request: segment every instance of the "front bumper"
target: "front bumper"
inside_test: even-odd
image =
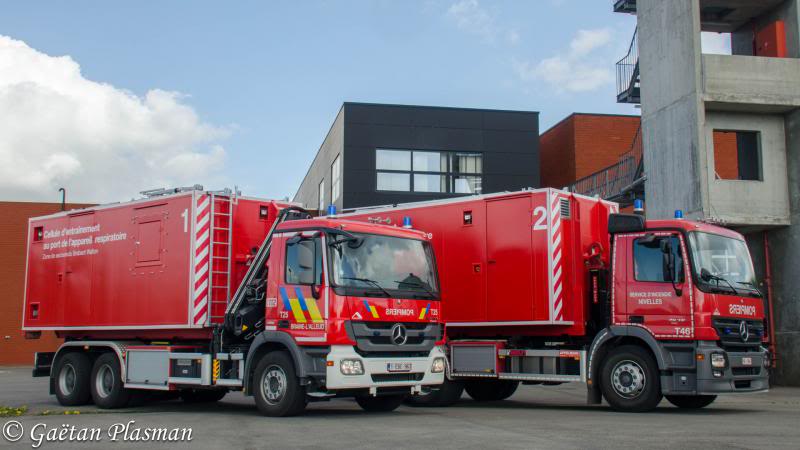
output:
[[[713,395],[725,393],[737,393],[766,391],[769,387],[769,371],[764,365],[764,361],[768,361],[769,356],[766,350],[762,348],[757,352],[752,351],[746,352],[726,351],[714,344],[702,344],[697,347],[697,353],[704,355],[704,361],[698,361],[697,376],[697,394],[702,395]],[[726,353],[728,362],[727,367],[720,369],[711,367],[711,353]],[[714,371],[721,372],[722,376],[714,376]]]
[[[423,386],[438,385],[444,383],[444,373],[432,373],[431,368],[435,357],[446,357],[438,346],[434,346],[427,357],[365,357],[358,354],[352,346],[332,346],[327,356],[326,379],[325,386],[328,391],[347,389],[368,389],[374,394],[379,388],[389,388],[408,387],[410,391],[419,392]],[[364,375],[345,375],[340,372],[340,364],[343,359],[359,359],[363,362],[364,370]],[[411,363],[411,371],[393,372],[388,371],[389,364],[394,362]]]

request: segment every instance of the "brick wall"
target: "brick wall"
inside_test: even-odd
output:
[[[0,365],[32,365],[34,351],[54,351],[60,342],[52,332],[43,333],[39,340],[25,340],[21,328],[21,323],[24,293],[27,230],[28,218],[45,215],[60,211],[60,204],[56,203],[0,202],[0,261],[2,261],[0,273]],[[88,205],[67,204],[68,210]]]
[[[575,113],[541,135],[540,140],[541,168],[541,187],[555,187],[560,188],[571,184],[577,180],[592,174],[618,162],[619,156],[630,149],[640,123],[640,118],[635,116],[604,115]]]
[[[575,173],[576,179],[581,179],[618,162],[619,156],[628,151],[632,144],[640,123],[640,118],[634,116],[575,115],[575,136],[576,166]]]
[[[575,125],[572,115],[551,128],[540,136],[540,186],[560,188],[567,186],[575,181]]]
[[[738,152],[737,136],[735,131],[724,131],[714,130],[713,135],[713,145],[715,172],[716,176],[721,179],[734,180],[739,179]]]

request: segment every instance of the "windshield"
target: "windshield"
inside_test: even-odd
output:
[[[745,242],[740,240],[703,232],[691,232],[690,238],[693,257],[698,273],[705,269],[715,277],[719,277],[732,284],[735,289],[747,289],[756,290],[756,280],[749,252]],[[723,281],[722,285],[726,286]]]
[[[427,298],[436,298],[437,284],[431,249],[427,243],[419,240],[376,235],[354,233],[355,239],[335,236],[331,245],[332,272],[334,283],[338,286],[378,292],[379,295],[396,296],[401,293],[391,291],[411,291]]]

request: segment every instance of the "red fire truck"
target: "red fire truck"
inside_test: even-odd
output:
[[[587,383],[589,403],[600,403],[602,395],[616,410],[650,411],[663,397],[679,407],[698,408],[708,405],[721,393],[765,391],[768,387],[768,358],[764,347],[763,301],[757,286],[748,250],[742,235],[727,229],[682,219],[647,221],[640,215],[619,214],[615,203],[550,189],[543,189],[365,209],[349,213],[340,217],[384,225],[412,224],[432,239],[441,278],[442,307],[449,375],[441,389],[413,400],[419,404],[447,405],[458,399],[464,389],[474,400],[500,400],[511,396],[519,384],[557,384],[576,381]]]
[[[23,328],[31,339],[51,329],[66,342],[54,353],[36,353],[34,376],[49,376],[51,391],[62,405],[78,405],[92,401],[101,408],[120,408],[144,391],[171,391],[192,402],[220,400],[229,390],[240,390],[254,397],[260,411],[269,416],[300,414],[307,402],[351,395],[365,410],[394,410],[406,396],[444,381],[445,355],[436,343],[440,340],[438,281],[431,246],[425,233],[401,228],[335,219],[313,218],[304,210],[286,203],[241,197],[230,191],[210,192],[196,188],[152,191],[142,200],[64,212],[30,220]]]

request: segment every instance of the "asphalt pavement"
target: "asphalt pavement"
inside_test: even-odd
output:
[[[63,408],[48,394],[47,378],[30,378],[30,368],[0,368],[0,407],[28,407],[20,417],[0,417],[0,423],[12,439],[21,432],[20,440],[12,443],[0,436],[0,448],[79,448],[84,450],[122,448],[227,448],[236,449],[331,448],[340,449],[385,448],[455,448],[459,449],[514,448],[704,448],[800,448],[800,388],[774,388],[768,393],[721,397],[708,408],[697,411],[680,410],[664,401],[655,412],[639,414],[613,412],[607,405],[586,406],[584,385],[522,386],[510,400],[478,404],[465,395],[456,406],[444,408],[419,408],[403,406],[393,413],[365,413],[352,400],[342,399],[310,404],[305,415],[291,418],[267,418],[259,415],[251,398],[233,392],[216,404],[195,405],[176,400],[150,401],[139,407],[108,411],[93,407]],[[47,442],[48,436],[69,438],[71,433],[73,442]]]

